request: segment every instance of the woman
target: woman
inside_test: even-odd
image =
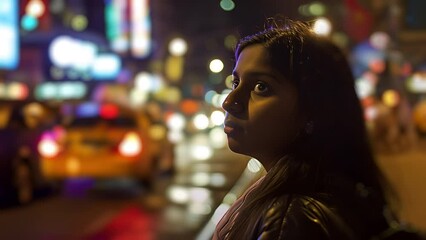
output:
[[[228,211],[217,226],[213,239],[367,239],[389,233],[389,223],[385,217],[386,213],[385,182],[372,156],[365,129],[363,115],[358,99],[354,90],[354,79],[344,54],[327,38],[315,35],[307,24],[300,22],[287,20],[282,27],[276,21],[273,26],[259,33],[242,39],[237,46],[235,53],[236,63],[233,73],[233,89],[222,105],[226,113],[224,130],[228,138],[228,145],[232,151],[259,159],[268,173],[252,186]]]

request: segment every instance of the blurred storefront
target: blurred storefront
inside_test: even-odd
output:
[[[212,1],[201,4],[190,0],[176,7],[171,0],[161,1],[131,0],[127,1],[102,0],[92,1],[49,0],[5,0],[0,2],[0,31],[5,38],[0,39],[0,98],[3,102],[36,100],[59,105],[65,101],[71,102],[92,100],[114,102],[137,109],[154,102],[163,109],[163,121],[174,112],[180,112],[189,119],[200,113],[209,115],[220,108],[220,102],[227,94],[232,64],[232,50],[240,33],[248,33],[254,30],[247,25],[262,25],[266,14],[272,16],[278,13],[294,18],[318,23],[318,33],[330,37],[347,52],[352,64],[360,99],[365,109],[367,123],[372,129],[372,135],[382,136],[405,133],[413,139],[424,134],[425,113],[422,106],[426,92],[425,64],[426,49],[422,44],[426,38],[426,21],[419,9],[424,9],[424,2],[420,0],[368,1],[364,0],[291,1],[287,4],[273,4],[267,1],[259,7],[263,16],[258,16],[248,7],[260,5],[255,0],[237,4],[232,1],[221,1],[220,6]],[[188,101],[198,106],[197,111],[187,111]],[[202,14],[212,14],[218,17],[205,18]]]

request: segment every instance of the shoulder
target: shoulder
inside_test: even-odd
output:
[[[266,211],[259,227],[259,239],[351,239],[349,231],[340,219],[333,211],[333,209],[322,202],[311,197],[300,195],[286,195],[276,199]]]

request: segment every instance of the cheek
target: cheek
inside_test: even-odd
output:
[[[290,136],[296,127],[294,117],[291,115],[277,114],[271,113],[261,121],[258,122],[257,127],[258,128],[254,129],[252,129],[260,134],[275,138],[284,137]]]
[[[264,108],[260,107],[260,111],[252,112],[250,130],[254,136],[260,136],[259,140],[265,142],[265,144],[271,144],[272,142],[285,145],[293,139],[297,133],[299,128],[298,118],[296,112],[289,107],[288,108],[282,104],[278,104],[273,107]],[[269,141],[265,141],[266,138]]]

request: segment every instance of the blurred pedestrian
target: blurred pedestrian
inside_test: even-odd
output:
[[[259,160],[267,170],[267,174],[250,187],[231,207],[216,227],[213,239],[369,239],[390,236],[401,227],[388,205],[387,197],[391,191],[374,160],[367,136],[361,107],[354,89],[354,79],[344,53],[326,37],[316,35],[307,23],[296,21],[271,19],[266,30],[241,39],[235,51],[236,63],[233,73],[233,89],[222,105],[226,113],[224,130],[227,135],[229,148],[234,152],[250,156]]]

